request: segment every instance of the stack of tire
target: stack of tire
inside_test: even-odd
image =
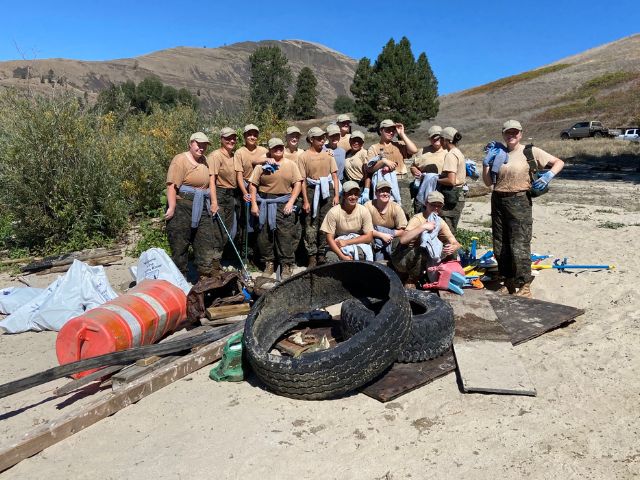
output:
[[[431,293],[405,290],[398,276],[390,269],[380,264],[367,262],[340,262],[310,269],[286,280],[269,291],[258,300],[247,319],[244,334],[244,344],[246,357],[257,376],[274,393],[293,398],[315,400],[338,397],[358,388],[375,379],[396,361],[415,362],[431,359],[448,351],[453,338],[453,312],[450,305]],[[341,313],[344,340],[332,348],[295,357],[281,356],[271,353],[273,346],[280,337],[298,324],[300,314],[342,302]]]

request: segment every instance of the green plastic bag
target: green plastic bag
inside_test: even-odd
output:
[[[224,346],[222,358],[211,370],[209,375],[211,379],[219,382],[224,381],[238,382],[244,380],[244,373],[242,367],[242,344],[243,332],[241,331],[231,337]]]

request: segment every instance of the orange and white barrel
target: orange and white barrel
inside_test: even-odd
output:
[[[186,295],[181,289],[164,280],[147,279],[143,281],[127,293],[68,321],[59,332],[56,341],[56,352],[60,365],[75,361],[156,342],[166,335],[182,327],[186,319]],[[96,370],[90,370],[73,376],[79,378]]]

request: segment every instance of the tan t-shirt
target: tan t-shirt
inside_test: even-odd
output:
[[[444,159],[447,153],[447,149],[441,148],[435,152],[431,145],[424,149],[424,153],[416,157],[414,161],[414,166],[421,170],[424,173],[434,173],[441,174],[444,166]]]
[[[438,239],[440,239],[443,244],[451,244],[457,242],[449,227],[443,219],[440,223],[440,230],[438,234]],[[427,218],[421,213],[413,216],[409,221],[406,228],[406,231],[410,231],[418,227],[427,222]],[[419,236],[407,245],[412,248],[421,241],[420,236]]]
[[[223,148],[219,148],[208,155],[208,160],[212,166],[217,176],[216,182],[216,186],[223,188],[236,188],[237,184],[236,171],[234,163],[234,158]]]
[[[284,154],[284,158],[293,161],[297,164],[300,156],[304,151],[303,149],[298,148],[296,152],[292,152],[286,147],[285,146]]]
[[[442,173],[448,172],[452,172],[456,173],[456,187],[463,186],[466,181],[466,169],[465,158],[461,151],[456,147],[453,148],[445,154],[443,167],[442,169]]]
[[[350,140],[351,134],[347,134],[343,136],[342,135],[339,141],[337,146],[344,149],[345,151],[349,151],[351,148],[349,140]]]
[[[271,174],[265,174],[261,165],[256,165],[248,181],[256,186],[259,192],[264,193],[277,194],[282,195],[291,193],[293,189],[294,184],[303,180],[296,163],[290,160],[282,159],[278,164],[278,170]]]
[[[403,143],[397,141],[393,141],[385,145],[378,143],[370,146],[367,152],[367,160],[370,160],[374,157],[380,154],[380,150],[384,149],[384,157],[394,162],[398,165],[395,171],[397,174],[402,175],[407,173],[407,168],[403,160],[409,157],[406,145]]]
[[[381,226],[392,229],[401,229],[407,227],[407,218],[401,206],[394,202],[390,201],[385,212],[381,213],[374,205],[373,201],[369,201],[364,205],[371,214],[372,220],[374,226]]]
[[[373,227],[371,215],[367,209],[363,205],[357,204],[350,215],[339,205],[333,206],[327,213],[321,226],[320,230],[325,233],[333,234],[337,237],[351,233],[364,234],[373,231]]]
[[[201,162],[197,162],[197,165],[192,164],[190,160],[190,155],[188,151],[177,155],[172,159],[167,173],[166,184],[173,184],[178,188],[183,185],[187,185],[197,188],[208,188],[210,175],[214,175],[215,171],[208,160],[201,156]]]
[[[349,179],[360,182],[364,177],[364,167],[367,161],[367,151],[363,149],[358,150],[360,151],[355,152],[352,150],[347,151],[345,165],[345,173]]]
[[[494,190],[500,192],[515,192],[528,191],[531,187],[529,175],[529,167],[524,152],[524,145],[519,145],[516,149],[508,154],[508,162],[502,165],[498,173],[496,184]],[[546,152],[534,146],[532,150],[533,157],[540,168],[544,168],[549,162],[553,161],[554,157]]]
[[[325,151],[317,152],[310,148],[300,155],[298,165],[301,175],[305,178],[310,178],[317,180],[321,177],[330,176],[332,173],[337,172],[337,165],[334,157]]]
[[[253,161],[264,158],[269,150],[262,146],[258,146],[251,152],[245,145],[236,151],[234,155],[235,170],[243,173],[243,177],[246,181],[250,177],[254,169]]]

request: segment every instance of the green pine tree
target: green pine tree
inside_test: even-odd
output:
[[[271,47],[258,47],[249,58],[251,74],[250,87],[250,101],[252,109],[260,115],[269,105],[280,119],[286,115],[288,91],[292,81],[292,75],[287,59],[277,46]]]
[[[297,78],[296,85],[296,90],[288,112],[293,119],[302,120],[310,119],[316,117],[317,94],[317,80],[310,67],[303,67]]]
[[[437,81],[430,67],[426,54],[421,53],[416,62],[408,38],[404,37],[397,43],[390,38],[372,67],[368,58],[360,59],[351,88],[355,101],[354,113],[359,124],[373,126],[383,119],[388,118],[404,123],[408,130],[415,129],[421,121],[434,118],[438,111],[437,88]]]

